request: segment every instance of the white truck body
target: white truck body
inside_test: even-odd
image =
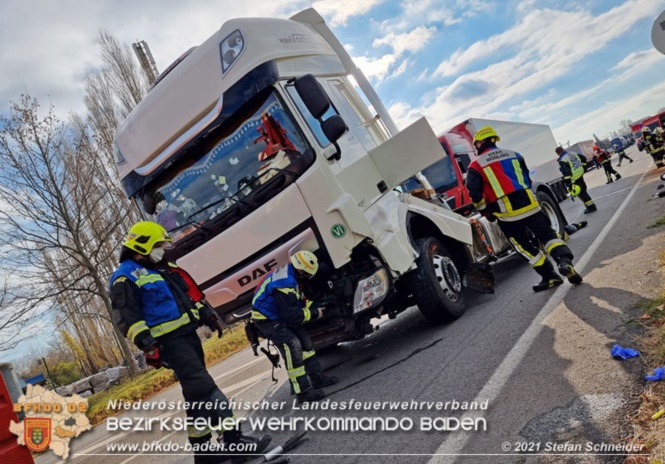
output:
[[[269,271],[288,262],[288,256],[303,248],[316,253],[330,269],[326,290],[340,302],[340,315],[336,320],[319,322],[321,333],[337,331],[327,342],[356,338],[368,333],[366,321],[385,312],[396,313],[415,298],[413,288],[399,293],[396,282],[418,271],[419,241],[432,234],[445,244],[454,260],[444,258],[449,283],[438,281],[442,294],[455,286],[454,304],[463,303],[460,278],[469,258],[468,247],[474,242],[469,222],[442,205],[391,191],[398,183],[439,159],[443,151],[433,131],[424,118],[399,132],[373,90],[316,11],[309,8],[289,20],[257,18],[227,20],[213,36],[187,54],[155,86],[118,129],[116,137],[116,164],[125,192],[138,202],[146,218],[159,222],[171,232],[175,245],[174,258],[201,286],[209,303],[230,323],[248,316],[253,289]],[[333,141],[322,134],[322,118],[311,114],[305,102],[317,99],[301,94],[296,85],[312,75],[331,104],[325,115],[341,118],[349,129]],[[372,115],[347,76],[352,74],[379,115]],[[385,310],[384,299],[400,301]],[[363,314],[363,329],[353,326]]]

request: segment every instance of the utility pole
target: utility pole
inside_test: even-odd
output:
[[[150,85],[153,84],[159,75],[157,67],[148,45],[145,41],[138,41],[131,44]]]

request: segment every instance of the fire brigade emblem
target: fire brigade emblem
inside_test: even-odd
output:
[[[26,446],[33,452],[40,452],[44,451],[48,448],[51,441],[51,418],[26,418],[24,421],[24,434]]]

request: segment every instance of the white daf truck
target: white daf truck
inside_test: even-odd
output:
[[[312,293],[337,307],[333,314],[306,325],[317,347],[361,338],[373,331],[371,320],[387,314],[392,317],[414,304],[433,324],[453,320],[465,313],[465,285],[491,292],[491,273],[480,263],[488,258],[479,241],[467,219],[451,211],[443,201],[399,192],[394,187],[446,155],[424,117],[400,132],[369,83],[316,11],[308,8],[289,19],[246,18],[229,20],[207,41],[183,54],[159,79],[147,95],[117,130],[115,142],[117,169],[126,195],[136,200],[145,218],[162,223],[174,240],[172,259],[191,273],[216,311],[229,324],[249,317],[254,288],[267,273],[286,262],[292,253],[304,249],[314,252],[322,262],[320,277],[312,282]]]

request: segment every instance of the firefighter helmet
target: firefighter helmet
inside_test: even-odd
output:
[[[476,133],[473,139],[474,144],[479,141],[483,141],[490,138],[495,138],[495,141],[500,141],[500,138],[492,126],[484,126],[479,129]]]
[[[572,197],[574,197],[578,196],[581,192],[581,188],[579,185],[573,184],[570,191]]]
[[[123,245],[128,248],[142,255],[149,255],[156,244],[162,242],[170,242],[172,241],[164,227],[157,223],[149,221],[142,221],[134,224],[130,229]]]
[[[655,128],[653,132],[656,134],[663,134],[664,131],[662,127],[658,127],[656,128]]]
[[[290,257],[290,260],[295,269],[302,271],[312,276],[316,274],[319,265],[318,262],[318,258],[311,252],[306,250],[302,250],[294,254]]]
[[[596,152],[600,150],[598,146],[596,145],[593,146],[593,151],[597,151]]]
[[[651,133],[651,128],[648,126],[643,126],[641,130],[642,134],[646,134]]]

